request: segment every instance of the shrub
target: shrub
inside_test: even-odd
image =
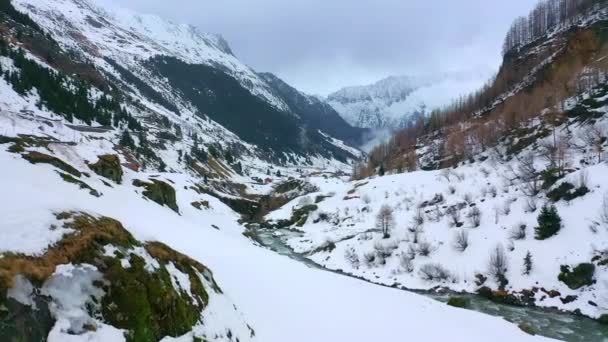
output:
[[[366,266],[370,267],[373,266],[376,260],[376,254],[372,252],[370,253],[364,253],[363,258],[363,260]]]
[[[586,185],[582,185],[577,188],[572,184],[568,182],[563,182],[557,187],[551,191],[547,193],[547,197],[554,202],[556,202],[562,199],[567,200],[565,201],[570,201],[576,198],[581,197],[585,195],[590,192]]]
[[[545,205],[542,209],[538,217],[538,225],[535,229],[536,234],[535,238],[538,240],[543,240],[553,236],[557,234],[561,228],[562,225],[560,217],[555,206],[552,205],[550,206]]]
[[[406,253],[404,253],[399,256],[400,267],[402,271],[409,273],[413,272],[414,268],[413,262],[413,258],[409,255]]]
[[[467,217],[472,227],[476,228],[480,226],[481,220],[481,212],[479,208],[478,207],[474,207],[468,212]]]
[[[428,242],[424,241],[420,241],[422,242],[419,242],[417,249],[418,254],[422,256],[428,256],[431,254],[432,250],[432,245]]]
[[[426,281],[444,281],[448,280],[452,278],[451,273],[440,264],[425,264],[420,268],[419,272],[422,279]]]
[[[350,263],[353,268],[358,269],[360,265],[360,263],[358,255],[353,247],[351,247],[345,250],[345,259]]]
[[[447,303],[449,305],[455,307],[462,308],[466,308],[469,306],[470,302],[471,301],[467,298],[463,297],[450,297]]]
[[[524,258],[523,267],[523,275],[530,275],[531,271],[533,267],[532,256],[529,250]]]
[[[450,220],[450,225],[453,226],[460,227],[462,226],[462,222],[460,222],[461,218],[460,209],[456,206],[450,206],[446,211],[447,214]]]
[[[513,227],[513,228],[510,233],[510,238],[513,240],[524,240],[526,237],[526,230],[527,226],[525,224],[521,223]]]
[[[463,252],[468,248],[469,244],[468,232],[465,230],[461,230],[456,233],[454,241],[454,246],[457,251],[462,252]]]
[[[562,265],[560,268],[560,273],[558,277],[558,280],[566,284],[569,288],[574,290],[580,288],[584,286],[588,286],[593,284],[593,278],[595,270],[595,265],[590,263],[582,263],[570,270],[570,266],[566,265]]]
[[[538,206],[537,207],[537,202],[536,197],[528,197],[526,200],[524,211],[527,212],[531,213],[536,211]]]

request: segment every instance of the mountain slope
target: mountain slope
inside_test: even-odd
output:
[[[289,85],[276,76],[270,73],[259,74],[286,103],[292,112],[299,116],[302,121],[311,128],[320,130],[336,138],[346,142],[354,146],[360,146],[365,142],[364,138],[367,131],[357,127],[353,127],[342,118],[330,105],[316,97],[304,94]]]
[[[212,120],[225,128],[245,142],[256,146],[265,152],[257,151],[258,156],[277,162],[287,162],[297,156],[345,160],[356,157],[351,150],[342,149],[314,129],[309,129],[299,121],[281,97],[276,95],[269,85],[251,69],[239,61],[232,53],[226,42],[218,36],[201,33],[193,27],[171,23],[154,16],[142,15],[121,10],[107,11],[86,0],[62,0],[55,2],[28,0],[16,0],[14,3],[17,9],[27,14],[57,41],[61,47],[79,59],[92,65],[118,88],[126,98],[146,107],[147,111],[166,117],[172,121],[191,120],[195,117]]]

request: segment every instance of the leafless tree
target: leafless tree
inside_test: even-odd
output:
[[[582,131],[580,138],[584,144],[580,147],[585,149],[590,146],[594,153],[597,158],[597,163],[601,163],[603,158],[604,150],[605,152],[604,144],[607,138],[606,129],[602,126],[596,124],[589,127]]]
[[[488,264],[488,273],[500,286],[502,288],[507,285],[506,273],[508,270],[508,260],[502,245],[497,245],[491,252]]]
[[[531,213],[536,211],[538,207],[537,200],[537,198],[535,197],[528,197],[526,200],[525,207],[525,211]]]
[[[608,193],[605,193],[604,196],[601,207],[600,212],[600,219],[604,225],[608,227]]]
[[[454,246],[456,250],[460,252],[464,252],[468,247],[469,245],[469,240],[468,233],[466,230],[462,229],[455,234],[454,242]]]
[[[516,176],[522,181],[521,190],[526,196],[531,197],[536,196],[541,190],[541,186],[542,182],[540,178],[540,175],[535,166],[535,157],[534,153],[530,152],[518,159],[517,169],[515,172]]]
[[[376,220],[376,228],[380,230],[383,234],[383,238],[390,238],[390,231],[394,228],[395,224],[393,213],[393,209],[389,206],[385,204],[380,209],[377,215]]]
[[[452,276],[450,272],[440,264],[425,264],[420,268],[419,272],[422,279],[426,281],[446,281],[452,278]]]
[[[461,218],[461,214],[460,209],[456,206],[451,206],[446,209],[446,214],[447,214],[450,221],[450,226],[455,227],[453,226],[459,227],[462,225]]]

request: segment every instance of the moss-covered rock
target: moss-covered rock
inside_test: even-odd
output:
[[[119,156],[115,155],[111,155],[102,155],[98,157],[100,159],[95,163],[88,166],[97,174],[101,176],[111,180],[119,184],[122,182],[123,172],[120,162]]]
[[[59,174],[63,180],[69,183],[75,184],[79,186],[81,190],[82,189],[89,190],[90,194],[96,197],[100,197],[101,195],[98,191],[94,189],[84,182],[68,174],[59,172]]]
[[[562,282],[566,284],[569,288],[574,290],[582,287],[591,285],[594,283],[594,279],[595,265],[590,263],[582,263],[574,267],[571,271],[570,266],[566,265],[562,265],[560,269],[560,273],[557,278]]]
[[[141,187],[145,188],[143,195],[153,201],[161,205],[165,205],[175,211],[175,212],[179,213],[179,209],[176,202],[176,194],[175,190],[172,186],[165,182],[156,179],[152,179],[151,182],[145,182],[138,180],[134,180],[133,183],[134,186]]]
[[[6,299],[6,289],[11,288],[18,274],[31,281],[38,288],[53,274],[57,266],[69,263],[94,265],[103,275],[103,281],[96,284],[104,293],[99,306],[91,307],[91,314],[106,323],[127,331],[127,340],[137,342],[157,341],[167,336],[176,337],[186,334],[200,321],[203,309],[208,305],[209,299],[204,282],[217,293],[221,293],[210,271],[202,264],[158,242],[142,243],[134,239],[118,221],[106,217],[96,218],[85,214],[63,213],[56,217],[64,222],[64,226],[74,231],[39,257],[7,254],[0,258],[0,323],[0,341],[44,341],[54,322],[49,313],[47,303],[43,301],[38,303],[39,311],[35,313]],[[171,275],[176,270],[186,275],[190,283],[190,289],[178,288]],[[105,253],[109,245],[118,250],[112,256]],[[123,258],[128,258],[127,266],[123,263]],[[154,259],[155,264],[150,264],[149,259]],[[2,307],[11,311],[8,315]]]
[[[22,155],[24,159],[28,160],[30,163],[35,164],[43,163],[52,165],[76,177],[80,177],[81,173],[75,168],[56,157],[52,156],[36,151],[32,151]]]
[[[449,305],[454,307],[465,308],[469,307],[470,302],[468,298],[462,297],[450,297],[447,303]]]
[[[530,335],[536,335],[536,333],[534,329],[530,324],[526,323],[520,323],[518,326],[520,330]]]

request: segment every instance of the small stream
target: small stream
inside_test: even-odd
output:
[[[569,342],[608,342],[608,326],[599,323],[591,319],[570,314],[547,311],[540,308],[514,306],[496,303],[477,295],[472,294],[464,295],[457,296],[469,298],[470,302],[469,309],[491,315],[501,317],[510,322],[517,324],[524,323],[532,327],[534,331],[540,335]],[[265,230],[257,230],[254,235],[258,243],[265,247],[302,263],[310,267],[346,276],[350,275],[324,268],[300,254],[293,251],[280,237],[275,235],[273,231]],[[449,294],[441,294],[419,291],[414,292],[445,303],[450,298]]]

